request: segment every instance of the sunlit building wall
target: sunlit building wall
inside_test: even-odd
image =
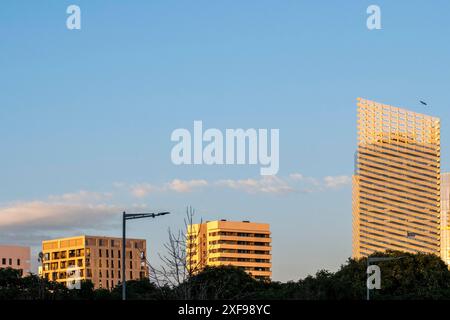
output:
[[[440,256],[440,145],[440,120],[434,117],[358,98],[358,144],[355,173],[353,181],[353,257],[358,258],[366,256],[376,251],[397,250],[414,253],[419,252],[436,254]]]
[[[441,257],[443,261],[450,265],[450,173],[442,173],[441,176]]]
[[[46,240],[42,242],[43,261],[40,270],[41,275],[49,280],[67,284],[73,280],[89,280],[93,282],[95,288],[100,288],[111,289],[121,283],[122,277],[122,239],[120,238],[81,235],[83,236]],[[140,239],[127,239],[126,244],[126,280],[137,280],[148,276],[148,269],[146,261],[146,240]]]
[[[212,221],[188,226],[188,239],[187,262],[190,272],[194,274],[202,270],[207,266],[232,266],[240,268],[256,279],[266,280],[270,280],[272,275],[271,268],[271,234],[269,224],[244,221],[243,222],[222,220],[220,221]]]

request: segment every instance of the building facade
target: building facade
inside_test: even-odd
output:
[[[241,222],[221,220],[189,225],[188,230],[187,264],[191,273],[197,273],[207,266],[234,266],[243,269],[254,278],[264,280],[270,280],[272,275],[271,268],[271,234],[269,225],[262,223],[253,223],[246,221]]]
[[[31,251],[29,247],[18,246],[8,245],[0,245],[0,268],[10,268],[14,269],[19,270],[22,275],[24,276],[29,274],[31,269],[30,262]]]
[[[442,173],[441,176],[441,257],[443,261],[450,265],[450,173]]]
[[[43,260],[41,268],[42,276],[49,280],[63,283],[68,285],[71,280],[89,280],[93,282],[95,288],[113,289],[117,285],[121,283],[122,275],[122,239],[120,238],[81,235],[81,236],[42,241],[42,246]],[[127,239],[126,244],[126,280],[137,280],[148,276],[148,269],[146,261],[146,240],[140,239]]]
[[[367,256],[376,251],[397,250],[414,253],[419,252],[440,255],[440,119],[429,116],[359,98],[358,103],[358,147],[355,162],[355,173],[353,180],[353,257],[358,258]]]

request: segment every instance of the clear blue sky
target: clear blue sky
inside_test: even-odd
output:
[[[351,185],[347,182],[353,171],[353,156],[356,145],[356,97],[362,97],[440,117],[442,121],[442,170],[449,171],[450,105],[450,29],[448,1],[174,1],[9,1],[0,2],[0,182],[0,242],[28,244],[35,249],[41,239],[81,233],[119,235],[120,211],[125,210],[170,210],[174,215],[154,221],[132,222],[130,236],[148,238],[149,256],[155,262],[169,227],[181,227],[185,205],[192,205],[204,221],[221,218],[270,222],[273,235],[273,273],[276,280],[296,280],[319,269],[336,269],[351,255]],[[197,167],[175,166],[170,162],[171,132],[178,128],[192,129],[194,120],[202,120],[206,128],[280,128],[280,180],[261,181],[258,166]],[[380,5],[382,14],[382,30],[370,31],[366,28],[366,8],[371,4]],[[66,9],[71,3],[81,6],[82,30],[66,30]],[[285,184],[293,187],[293,192],[264,192],[265,185],[276,188]],[[217,185],[220,180],[234,180],[236,188]],[[302,179],[288,178],[293,173],[304,175]],[[420,106],[418,99],[428,101],[429,107]],[[196,186],[197,179],[206,182],[206,187]]]

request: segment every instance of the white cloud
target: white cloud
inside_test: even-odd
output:
[[[259,179],[227,180],[221,180],[215,183],[219,186],[231,188],[231,189],[242,190],[248,193],[266,193],[283,194],[288,193],[296,191],[284,181],[276,176],[265,176]]]
[[[298,173],[292,173],[294,174],[290,174],[289,177],[289,178],[293,180],[300,181],[304,179],[304,176],[302,174]]]
[[[320,192],[329,189],[336,189],[351,183],[351,178],[347,176],[328,176],[322,179],[305,176],[299,173],[293,173],[286,177],[270,176],[263,176],[257,179],[247,178],[249,179],[226,179],[215,181],[208,181],[203,179],[197,180],[187,180],[175,179],[160,186],[156,186],[148,183],[144,183],[131,186],[131,193],[134,197],[141,198],[145,197],[151,193],[156,192],[171,192],[184,193],[193,192],[203,187],[212,186],[223,188],[227,188],[235,190],[240,190],[252,194],[260,193],[273,194],[285,194],[295,192],[307,193]]]
[[[160,191],[160,188],[157,187],[147,183],[141,183],[143,184],[139,184],[131,186],[131,194],[135,197],[140,198],[145,197],[149,194],[158,191]]]
[[[165,192],[170,191],[180,193],[186,193],[194,191],[196,189],[207,186],[208,182],[205,180],[187,180],[175,179],[160,186],[156,186],[148,183],[144,183],[133,185],[130,188],[132,196],[138,198],[142,198],[147,196],[152,193],[159,192]]]
[[[175,179],[170,182],[166,184],[166,188],[172,191],[184,193],[188,192],[192,192],[194,189],[207,186],[208,182],[205,180],[188,180],[186,181],[178,179]]]
[[[104,193],[97,192],[93,192],[83,190],[73,193],[67,193],[60,195],[50,195],[48,200],[55,202],[65,202],[74,203],[87,202],[92,201],[90,202],[95,202],[108,199],[112,197],[112,193],[102,192]]]
[[[38,228],[41,230],[46,229],[71,229],[81,227],[87,227],[111,217],[115,213],[118,217],[119,211],[114,206],[102,205],[67,204],[57,203],[51,203],[40,201],[33,201],[31,202],[21,202],[5,207],[0,208],[0,229],[6,228],[10,229],[23,228]]]
[[[325,186],[328,188],[336,188],[347,185],[351,183],[351,177],[343,175],[339,176],[327,176],[324,178]]]
[[[59,195],[51,195],[45,200],[21,201],[0,205],[0,239],[4,241],[8,241],[27,238],[28,239],[49,238],[51,233],[71,230],[78,232],[83,232],[83,230],[97,229],[107,229],[114,225],[119,224],[121,208],[104,202],[111,199],[114,194],[105,192],[93,192],[82,190],[81,191]]]

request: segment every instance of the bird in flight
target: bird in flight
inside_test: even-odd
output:
[[[427,106],[429,105],[425,102],[421,100],[419,100],[422,105]]]

